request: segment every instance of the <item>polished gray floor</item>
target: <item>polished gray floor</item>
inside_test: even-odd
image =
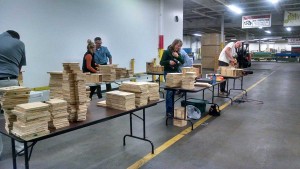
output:
[[[300,63],[281,63],[261,62],[253,64],[252,69],[255,74],[245,77],[245,88],[248,88],[261,79],[268,77],[248,92],[247,99],[263,101],[263,105],[255,101],[234,104],[225,108],[219,118],[211,118],[206,126],[200,126],[144,165],[142,168],[164,169],[171,168],[199,169],[197,168],[211,169],[300,169],[300,119],[299,106],[300,67]],[[122,141],[123,135],[129,133],[129,116],[126,115],[109,121],[36,143],[30,163],[30,167],[34,169],[73,169],[126,168],[150,152],[150,143],[128,138],[127,145],[123,148]],[[184,129],[172,126],[165,126],[164,102],[154,107],[147,110],[147,137],[158,147]],[[0,164],[0,169],[12,169],[12,164],[10,142],[8,138],[3,137],[5,147]],[[136,119],[134,126],[134,131],[141,135],[141,123]],[[23,157],[18,157],[19,168],[24,168]],[[228,100],[219,98],[217,102],[221,105]],[[234,91],[231,96],[238,95],[240,91]],[[190,97],[201,96],[198,94],[189,94]],[[209,92],[205,96],[209,99]]]

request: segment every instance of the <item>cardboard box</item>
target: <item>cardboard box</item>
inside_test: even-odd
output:
[[[214,57],[219,56],[221,52],[220,46],[216,46],[212,45],[213,46],[202,46],[201,49],[201,54],[203,58],[203,56]]]
[[[211,34],[204,34],[201,39],[201,44],[204,45],[220,45],[221,43],[221,34],[213,33],[209,33]]]
[[[210,68],[211,69],[215,67],[215,62],[217,62],[215,58],[202,58],[202,62],[201,60],[202,66],[204,68]]]

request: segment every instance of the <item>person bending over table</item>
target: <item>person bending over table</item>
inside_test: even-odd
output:
[[[112,64],[112,57],[107,47],[103,46],[102,45],[102,39],[100,37],[96,37],[95,39],[94,37],[94,41],[96,45],[95,58],[95,60],[96,64],[103,65],[107,65],[108,60],[109,58],[109,64]],[[109,84],[106,84],[106,91],[111,91],[112,89],[110,82]],[[101,91],[101,87],[100,85],[100,89]]]
[[[18,80],[17,79],[20,71],[22,67],[26,65],[25,47],[24,43],[20,40],[20,36],[17,32],[12,30],[8,30],[0,35],[0,87],[19,86]],[[16,141],[16,147],[14,151],[19,152],[24,149],[24,145],[21,143]],[[2,138],[2,134],[0,134],[0,159],[2,153],[3,147]],[[0,105],[0,110],[1,112],[3,111]],[[25,153],[23,153],[18,154],[21,155]],[[2,113],[0,115],[2,117]]]
[[[182,42],[180,39],[175,39],[171,45],[164,51],[160,63],[161,66],[164,66],[164,77],[166,81],[166,75],[169,73],[176,73],[180,71],[178,67],[182,64],[184,64],[184,58],[181,56],[180,51],[181,48],[183,43]],[[173,91],[167,91],[166,96],[166,116],[170,116],[172,117],[174,116],[173,107],[174,106],[172,98],[173,94]]]
[[[96,67],[97,63],[96,65],[94,58],[95,45],[89,38],[87,41],[88,45],[87,46],[87,51],[84,55],[83,59],[82,70],[84,73],[88,72],[93,73],[97,73]],[[92,98],[92,97],[96,89],[97,89],[97,94],[99,99],[102,98],[101,90],[100,85],[97,84],[96,86],[90,86],[90,94],[89,96],[91,100]]]
[[[238,54],[236,54],[236,49],[241,47],[241,42],[239,41],[235,42],[231,42],[226,45],[221,52],[219,56],[219,66],[229,66],[229,64],[234,65],[235,61],[234,56]],[[225,90],[226,82],[225,80],[224,82],[220,84],[220,94],[228,93],[229,92]]]

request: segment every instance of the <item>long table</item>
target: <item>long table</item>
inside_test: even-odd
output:
[[[159,99],[161,100],[151,102],[145,106],[140,107],[129,111],[124,111],[110,108],[100,107],[96,106],[96,101],[91,102],[91,104],[88,109],[87,118],[85,121],[80,122],[70,123],[70,126],[55,130],[51,130],[48,135],[29,140],[24,140],[12,134],[9,134],[5,129],[5,120],[3,119],[0,120],[0,132],[11,139],[12,155],[13,169],[17,169],[17,165],[16,160],[17,155],[24,152],[25,169],[29,169],[29,163],[34,146],[37,142],[53,137],[60,135],[76,130],[96,124],[103,122],[125,115],[130,114],[130,133],[123,136],[123,145],[126,146],[126,137],[130,137],[141,140],[149,142],[151,145],[152,154],[154,154],[154,147],[153,142],[146,138],[146,129],[145,122],[146,124],[145,113],[145,109],[156,105],[159,103],[164,101],[164,99]],[[143,121],[143,137],[135,136],[132,129],[132,116],[137,117]],[[15,153],[15,141],[18,141],[24,144],[24,149],[20,152]],[[139,116],[133,113],[140,110],[144,111],[142,117]]]

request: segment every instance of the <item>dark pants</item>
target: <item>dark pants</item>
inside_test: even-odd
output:
[[[167,90],[166,93],[165,104],[166,102],[166,116],[172,116],[173,118],[174,114],[173,109],[174,105],[173,100],[173,96],[174,92],[169,90]],[[164,78],[166,81],[166,76],[168,72],[164,72]]]
[[[89,96],[91,100],[92,98],[92,97],[96,90],[97,90],[97,94],[98,98],[102,98],[101,87],[101,85],[96,85],[98,86],[90,86],[90,96]]]
[[[225,91],[226,81],[224,81],[224,82],[220,84],[220,91],[223,92]],[[229,64],[225,62],[221,61],[219,61],[219,66],[229,66]]]

